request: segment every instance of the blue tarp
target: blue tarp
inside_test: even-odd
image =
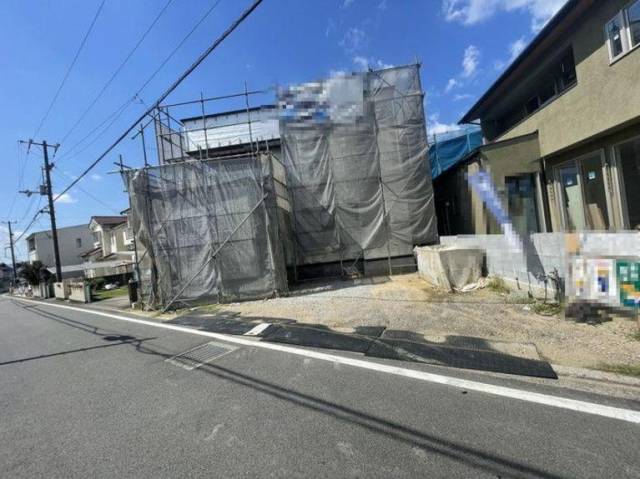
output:
[[[478,129],[459,132],[453,132],[436,138],[429,146],[429,156],[431,167],[432,180],[455,165],[460,161],[470,152],[482,144],[482,132]]]

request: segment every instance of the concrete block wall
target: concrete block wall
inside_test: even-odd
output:
[[[488,275],[502,278],[514,290],[540,297],[544,295],[546,290],[547,296],[552,297],[556,294],[554,281],[548,278],[556,271],[561,280],[566,282],[570,254],[566,249],[567,233],[535,233],[523,239],[524,245],[523,252],[513,251],[503,235],[474,235],[444,236],[439,238],[442,244],[458,246],[464,248],[472,247],[484,249],[486,253],[486,267]],[[596,232],[582,232],[577,234],[581,254],[589,256],[631,256],[640,257],[640,232],[625,231],[616,233]]]
[[[64,282],[58,282],[54,283],[54,294],[56,299],[60,299],[65,300],[68,298],[69,294],[68,286],[66,282],[62,281]]]
[[[73,282],[68,284],[68,290],[69,294],[68,299],[79,302],[85,303],[89,303],[91,300],[90,289],[86,283],[82,282]]]

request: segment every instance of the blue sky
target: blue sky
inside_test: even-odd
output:
[[[215,96],[242,91],[246,80],[250,90],[323,78],[333,73],[412,63],[416,57],[422,62],[422,78],[430,134],[449,130],[566,0],[266,0],[245,23],[170,96],[170,102],[190,100],[200,96]],[[141,102],[130,102],[108,129],[86,136],[128,101],[213,4],[215,0],[172,0],[150,33],[76,129],[71,129],[168,0],[106,0],[92,31],[36,139],[56,143],[66,138],[54,160],[54,191],[59,191],[91,162],[145,109]],[[17,140],[32,138],[100,4],[100,0],[3,0],[0,4],[0,104],[3,117],[0,135],[2,174],[0,178],[0,219],[19,220],[18,233],[29,222],[43,197],[15,195],[17,189],[35,189],[41,180],[41,151],[33,146],[29,154]],[[126,163],[136,167],[143,163],[139,139],[125,141],[56,206],[59,226],[87,223],[91,215],[116,214],[129,204],[118,176],[110,174],[120,153]],[[248,4],[250,0],[222,0],[187,41],[138,95],[146,104],[151,103]],[[0,261],[8,259],[6,229],[0,225]],[[33,230],[49,229],[49,217],[42,214]],[[242,107],[231,103],[219,105],[220,109]],[[24,240],[17,251],[24,258]],[[267,96],[255,101],[274,101]]]

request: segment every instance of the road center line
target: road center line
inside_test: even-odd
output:
[[[543,405],[561,408],[626,421],[640,425],[640,411],[619,408],[566,398],[495,385],[409,369],[352,358],[343,357],[311,350],[242,338],[242,337],[197,330],[181,326],[133,318],[96,310],[60,304],[48,303],[20,298],[15,300],[36,304],[45,307],[52,307],[77,311],[118,320],[138,324],[212,338],[241,345],[278,351],[296,355],[355,367],[433,383],[445,385]]]

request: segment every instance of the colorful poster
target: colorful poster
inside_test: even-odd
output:
[[[619,287],[621,305],[629,307],[640,307],[640,261],[624,260],[618,260],[616,264],[617,276],[617,280]]]

